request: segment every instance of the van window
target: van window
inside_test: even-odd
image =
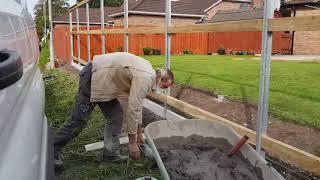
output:
[[[11,25],[9,21],[9,17],[8,14],[4,13],[1,13],[0,11],[0,25],[1,23],[0,30],[0,36],[4,36],[10,34],[10,33],[14,33],[14,30],[13,30]]]
[[[21,4],[21,0],[13,0],[16,2],[20,4]]]
[[[25,26],[22,19],[20,17],[14,16],[9,17],[11,18],[11,21],[13,25],[13,27],[15,31],[16,32],[20,31],[26,28],[23,27]]]

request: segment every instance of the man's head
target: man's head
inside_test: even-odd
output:
[[[166,89],[170,87],[174,82],[174,76],[171,70],[166,68],[167,69],[157,69],[156,72],[156,82],[158,86],[162,89]]]

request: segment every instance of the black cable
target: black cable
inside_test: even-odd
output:
[[[266,157],[265,159],[272,162],[273,163],[274,163],[284,168],[285,169],[290,171],[308,180],[312,180],[308,177],[307,177],[300,173],[290,168],[283,165],[282,164],[271,159]]]

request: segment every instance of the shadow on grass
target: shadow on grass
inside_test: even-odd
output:
[[[241,93],[242,97],[242,103],[244,107],[246,118],[247,127],[251,129],[254,129],[254,127],[253,123],[254,119],[252,119],[252,113],[250,109],[251,105],[248,102],[247,94],[245,88],[242,87],[244,86],[240,86]]]

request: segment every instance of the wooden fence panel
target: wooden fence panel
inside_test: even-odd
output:
[[[70,47],[70,38],[69,27],[63,26],[59,26],[54,28],[54,46],[56,57],[57,59],[65,61],[69,61],[71,56]]]
[[[227,52],[234,51],[247,51],[257,53],[261,53],[261,48],[262,36],[261,32],[211,32],[208,37],[209,41],[208,50],[210,52],[216,53],[220,47],[224,47]],[[278,32],[274,32],[273,39],[273,49],[272,53],[277,54],[289,54],[291,47],[291,33]]]
[[[261,42],[262,36],[261,32],[203,32],[199,33],[186,33],[172,34],[172,41],[171,54],[182,54],[185,49],[191,50],[194,54],[199,54],[216,53],[219,47],[224,47],[228,53],[231,51],[247,51],[256,53],[260,53],[261,49]],[[165,41],[164,34],[129,34],[129,52],[134,54],[141,55],[143,54],[143,48],[148,47],[159,49],[163,55],[165,52]],[[55,38],[54,42],[55,44],[56,57],[67,62],[70,60],[70,35],[68,25],[59,25],[54,28]],[[290,53],[292,36],[291,33],[275,32],[273,38],[273,53],[279,53],[286,54]],[[115,52],[117,48],[123,48],[124,38],[124,34],[106,34],[105,38],[106,46],[106,53]],[[102,54],[101,41],[101,35],[97,34],[92,34],[90,39],[91,43],[91,59],[96,55]],[[87,38],[87,34],[80,34],[80,53],[81,57],[84,61],[88,61]],[[77,43],[77,35],[74,35],[74,56],[78,58]],[[100,29],[100,26],[91,26],[89,30],[96,30]],[[84,25],[80,30],[87,30]],[[110,29],[115,27],[105,27]],[[123,28],[119,26],[114,28]]]

